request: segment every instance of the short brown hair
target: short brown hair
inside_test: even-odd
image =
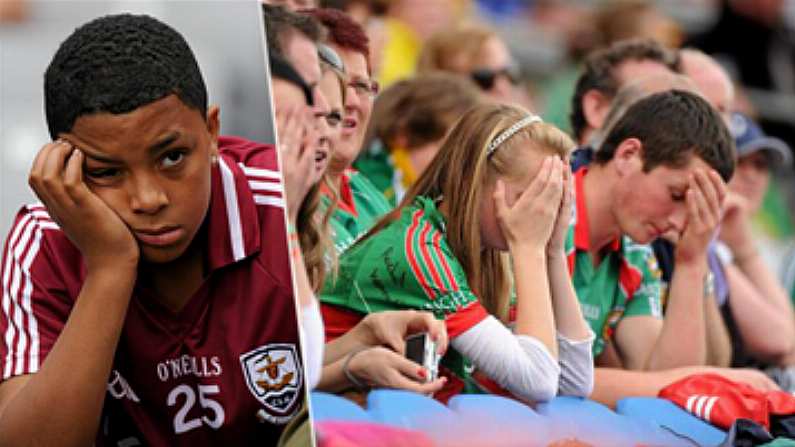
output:
[[[618,81],[614,75],[615,68],[627,61],[633,60],[637,61],[648,60],[659,62],[673,71],[678,72],[678,54],[663,47],[655,41],[650,39],[629,39],[614,43],[609,47],[591,53],[586,59],[583,71],[577,81],[574,94],[572,98],[572,110],[570,116],[570,122],[572,130],[576,138],[580,140],[587,124],[582,105],[583,96],[590,90],[596,90],[610,97],[614,96],[619,88]]]
[[[324,30],[316,20],[310,16],[294,13],[280,6],[275,6],[266,4],[262,4],[263,17],[269,54],[284,58],[284,46],[286,43],[287,33],[296,32],[302,34],[312,41],[317,43],[324,39]]]
[[[715,109],[699,95],[681,90],[671,90],[651,95],[638,101],[631,106],[610,131],[601,147],[594,153],[594,163],[605,164],[612,160],[618,147],[624,141],[630,138],[637,138],[643,145],[642,155],[644,172],[648,172],[659,166],[681,167],[687,164],[693,155],[697,156],[712,168],[716,170],[727,183],[732,177],[736,162],[736,153],[734,141],[721,117]]]

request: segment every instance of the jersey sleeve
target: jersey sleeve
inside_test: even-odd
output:
[[[19,213],[4,245],[1,279],[2,285],[2,306],[0,310],[0,368],[2,381],[20,375],[36,373],[62,330],[73,304],[68,284],[75,273],[66,270],[65,261],[80,266],[80,259],[76,250],[42,208],[25,207]]]
[[[416,225],[416,221],[408,228],[404,242],[405,254],[415,289],[414,296],[420,306],[433,312],[437,317],[445,320],[449,337],[454,338],[482,321],[488,314],[476,295],[469,286],[463,266],[459,262],[439,231],[430,230],[430,223]]]
[[[662,275],[656,258],[651,248],[646,246],[636,248],[636,251],[627,257],[631,262],[630,268],[641,275],[640,285],[631,295],[627,303],[624,317],[635,316],[651,316],[657,318],[662,318],[661,292],[662,290]]]

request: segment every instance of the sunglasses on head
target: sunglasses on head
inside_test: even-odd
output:
[[[345,69],[344,64],[341,58],[335,50],[328,46],[323,44],[318,44],[317,48],[318,50],[318,55],[321,61],[326,63],[336,70],[342,73],[345,73]]]
[[[494,86],[498,76],[504,76],[512,85],[516,85],[519,81],[519,69],[515,66],[512,65],[498,69],[481,68],[473,70],[470,74],[473,81],[483,90],[491,90]]]

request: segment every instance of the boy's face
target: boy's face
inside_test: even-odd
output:
[[[613,213],[622,233],[639,243],[648,243],[670,231],[681,233],[685,226],[687,218],[687,208],[685,200],[690,178],[698,170],[710,171],[710,166],[697,156],[692,156],[685,166],[677,168],[661,165],[648,172],[643,172],[643,165],[640,152],[636,152],[629,158],[622,160],[623,166],[616,166],[621,177],[616,188],[613,205]],[[621,156],[617,150],[617,156]]]
[[[217,107],[209,108],[206,121],[197,110],[188,107],[174,94],[124,114],[99,113],[79,117],[70,132],[60,135],[85,153],[83,175],[86,185],[121,217],[139,243],[142,259],[149,262],[158,263],[173,261],[186,251],[201,226],[209,206],[211,187],[211,166],[216,155],[219,124]]]

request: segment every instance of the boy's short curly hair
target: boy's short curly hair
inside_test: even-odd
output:
[[[54,140],[60,134],[71,130],[77,118],[83,115],[104,112],[115,114],[126,113],[175,93],[185,105],[198,111],[205,117],[207,108],[207,90],[194,55],[184,38],[175,30],[154,18],[144,15],[119,14],[100,17],[77,28],[60,46],[46,70],[44,82],[45,109],[50,135]]]

